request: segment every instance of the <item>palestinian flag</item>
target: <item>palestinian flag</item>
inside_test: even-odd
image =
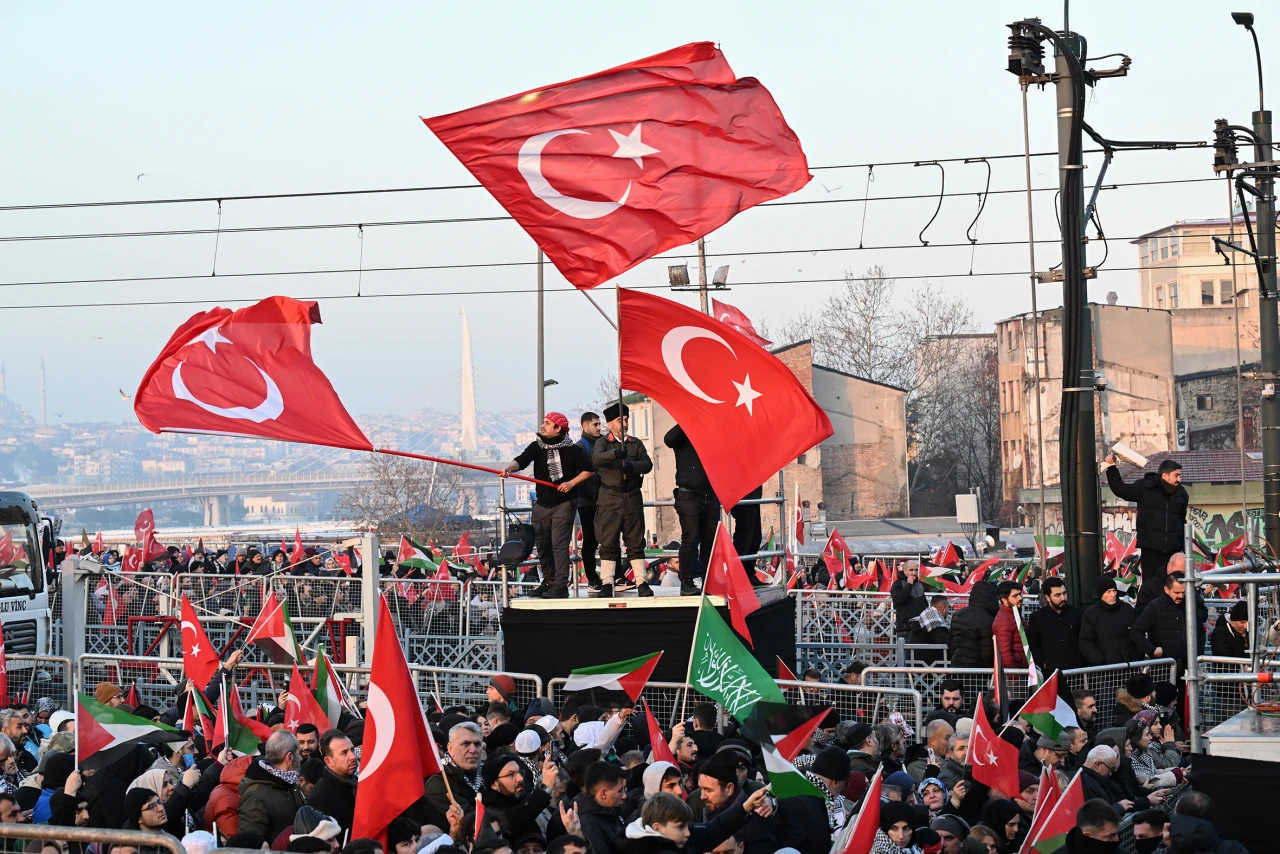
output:
[[[1058,784],[1056,771],[1051,767],[1047,766],[1042,769],[1038,794],[1027,837],[1034,838],[1060,798],[1062,793]],[[1026,846],[1024,838],[1024,850]]]
[[[322,643],[318,648],[317,657],[310,687],[331,725],[336,727],[343,708],[341,690],[329,659]]]
[[[1059,672],[1055,671],[1024,704],[1017,716],[1029,724],[1048,739],[1057,740],[1060,733],[1068,726],[1078,727],[1079,723],[1074,710],[1059,694],[1058,689]]]
[[[769,530],[769,534],[765,543],[762,549],[765,552],[773,552],[776,548],[774,537],[774,528],[771,526]],[[779,559],[776,555],[769,558],[769,566],[776,569],[779,564]]]
[[[82,544],[80,552],[82,554],[89,553],[92,549],[92,544],[88,538],[86,529],[82,527],[81,538],[81,542]]]
[[[298,661],[306,662],[306,658],[297,644],[283,591],[277,591],[268,598],[253,625],[246,639],[246,643],[252,643],[260,646],[275,663],[288,663]]]
[[[1019,571],[1014,577],[1014,581],[1020,585],[1025,585],[1027,579],[1033,567],[1033,561],[1028,561]]]
[[[766,734],[781,756],[789,762],[801,753],[808,744],[813,735],[831,710],[831,706],[810,706],[762,701],[754,705],[743,726],[744,733],[751,726],[760,736]]]
[[[212,735],[214,728],[215,714],[200,690],[193,687],[189,690],[188,706],[186,716],[193,725],[198,721],[204,734]]]
[[[757,702],[742,724],[742,732],[760,747],[769,782],[773,793],[780,798],[807,795],[823,798],[822,792],[790,762],[809,740],[830,707],[821,708]],[[770,726],[786,727],[789,721],[807,712],[811,717],[792,732],[773,733]],[[761,705],[771,707],[772,711],[759,712]],[[789,759],[786,754],[792,747],[796,748]]]
[[[779,656],[776,656],[777,660],[777,679],[784,681],[800,681],[796,675]]]
[[[1012,609],[1013,616],[1025,657],[1027,661],[1028,679],[1028,685],[1033,686],[1039,683],[1039,677],[1035,663],[1030,649],[1029,644],[1021,618],[1020,609]]]
[[[663,651],[625,661],[572,670],[562,690],[569,692],[599,687],[611,690],[622,690],[634,701],[638,699],[663,653]]]
[[[1204,539],[1199,530],[1193,527],[1193,536],[1192,549],[1193,557],[1199,556],[1198,563],[1213,563],[1216,558],[1216,553],[1212,546]]]
[[[1068,833],[1076,826],[1076,813],[1083,806],[1085,799],[1079,770],[1034,833],[1029,834],[1022,850],[1027,854],[1055,854],[1066,851],[1066,841]]]
[[[1046,572],[1064,563],[1065,558],[1065,543],[1062,535],[1046,535],[1042,538],[1035,537],[1036,545]]]
[[[231,703],[238,703],[238,697],[229,701],[227,687],[224,683],[217,706],[217,711],[212,733],[207,740],[211,750],[216,750],[224,745],[242,755],[250,755],[258,752],[259,740],[257,735],[240,721],[241,714],[237,714],[240,710],[231,708]]]
[[[76,756],[80,768],[97,768],[117,762],[139,744],[160,744],[184,740],[188,734],[173,727],[126,713],[120,709],[103,704],[81,693],[77,693],[76,728]]]
[[[1215,559],[1215,565],[1220,567],[1225,566],[1232,562],[1238,561],[1244,555],[1246,543],[1244,535],[1242,535],[1220,546]]]
[[[946,592],[948,583],[957,584],[958,570],[954,567],[932,566],[925,565],[921,567],[919,579],[923,585],[937,592]]]
[[[1010,699],[1007,679],[998,641],[993,635],[994,662],[993,666],[992,699],[997,711],[997,719],[991,722],[996,725],[1004,724],[1009,718]],[[981,695],[977,704],[981,704],[982,700]]]
[[[425,571],[436,569],[436,564],[431,558],[430,549],[402,535],[396,560],[397,564]]]
[[[1136,573],[1131,572],[1125,576],[1117,575],[1114,580],[1118,591],[1121,593],[1126,593],[1138,584],[1138,577]]]

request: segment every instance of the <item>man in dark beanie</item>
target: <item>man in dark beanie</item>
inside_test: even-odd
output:
[[[1245,657],[1248,648],[1249,638],[1248,606],[1246,601],[1238,601],[1232,607],[1229,614],[1220,615],[1211,634],[1210,641],[1213,656]]]
[[[521,764],[515,755],[502,751],[488,757],[482,766],[482,782],[481,801],[485,808],[486,818],[503,816],[512,838],[539,829],[537,819],[551,803],[550,784],[554,784],[556,769],[552,766],[542,774],[542,787],[534,786],[532,780],[526,782]]]
[[[570,540],[576,511],[576,487],[592,476],[590,464],[582,449],[568,433],[568,418],[559,412],[549,412],[545,417],[533,442],[502,470],[503,474],[519,471],[533,464],[534,477],[538,480],[553,483],[555,488],[537,484],[532,517],[543,576],[542,583],[529,595],[548,599],[568,598]]]
[[[600,485],[597,497],[596,531],[600,546],[602,587],[598,597],[612,598],[614,577],[621,561],[620,536],[626,546],[627,558],[637,583],[637,595],[653,596],[647,583],[644,534],[645,526],[641,489],[644,475],[652,470],[653,464],[642,442],[627,433],[629,422],[629,408],[617,401],[604,409],[609,431],[595,442],[592,460],[599,473]]]
[[[1098,583],[1099,600],[1085,610],[1080,623],[1080,650],[1088,665],[1119,664],[1137,660],[1138,654],[1130,636],[1130,630],[1136,617],[1133,607],[1121,599],[1114,578],[1104,577]]]
[[[794,848],[802,854],[826,854],[831,848],[832,835],[844,825],[847,813],[845,800],[840,794],[850,779],[850,760],[845,750],[837,745],[828,745],[817,754],[805,775],[822,793],[823,800],[807,795],[800,795],[778,799],[775,841],[780,848]]]
[[[743,808],[747,795],[738,782],[738,760],[736,751],[729,750],[715,753],[698,767],[698,788],[704,807],[704,821],[709,822],[729,810]],[[775,816],[767,818],[753,813],[742,828],[733,835],[743,844],[743,854],[771,854],[779,847],[775,839]]]

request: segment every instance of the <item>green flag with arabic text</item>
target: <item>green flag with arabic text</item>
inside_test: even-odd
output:
[[[774,680],[743,645],[705,597],[701,604],[701,613],[691,658],[690,681],[693,689],[719,702],[729,714],[740,721],[744,720],[756,702],[763,700],[778,703],[785,703],[784,695]]]

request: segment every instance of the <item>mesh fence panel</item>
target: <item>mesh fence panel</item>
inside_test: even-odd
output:
[[[177,633],[168,631],[173,621],[169,617],[177,613],[177,602],[172,598],[173,578],[169,573],[103,573],[89,579],[82,618],[85,624],[86,652],[101,654],[168,655],[171,644],[180,643]]]
[[[1249,702],[1272,704],[1280,700],[1280,688],[1274,684],[1251,684],[1206,682],[1201,684],[1199,705],[1202,728],[1207,730],[1222,723],[1245,709]],[[1204,675],[1254,672],[1250,659],[1209,656],[1199,659]],[[1280,671],[1280,661],[1263,662],[1265,670]]]
[[[7,676],[10,695],[16,698],[21,697],[31,704],[41,697],[49,697],[62,709],[73,708],[73,669],[69,659],[55,656],[35,656],[14,653],[6,656]]]
[[[1097,729],[1101,730],[1111,726],[1115,719],[1116,693],[1131,677],[1147,672],[1155,682],[1176,682],[1176,662],[1172,659],[1159,659],[1124,664],[1108,665],[1063,671],[1062,675],[1069,690],[1087,689],[1093,692],[1097,703]]]
[[[921,697],[925,716],[940,706],[942,690],[941,686],[944,681],[957,680],[963,685],[964,711],[966,715],[972,708],[973,701],[979,694],[984,692],[990,695],[994,671],[990,668],[950,668],[944,671],[932,667],[898,668],[873,667],[865,670],[862,675],[863,685],[879,687],[915,690]],[[1010,692],[1018,697],[1020,691],[1015,685],[1017,681],[1009,673]]]

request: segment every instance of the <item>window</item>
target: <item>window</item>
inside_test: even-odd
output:
[[[1178,286],[1175,282],[1168,285],[1170,309],[1177,309],[1179,306]]]
[[[1212,395],[1196,395],[1196,402],[1197,410],[1204,411],[1213,410],[1213,400]]]
[[[1161,260],[1167,259],[1169,256],[1169,237],[1160,237],[1159,242],[1160,254]]]
[[[1215,303],[1215,283],[1211,280],[1202,280],[1200,284],[1201,286],[1201,306],[1213,306]]]
[[[1232,283],[1228,280],[1223,280],[1219,282],[1219,303],[1223,305],[1228,305],[1234,303],[1234,294],[1232,290]]]
[[[1158,258],[1158,239],[1153,237],[1148,240],[1148,247],[1150,258],[1150,263],[1155,264]]]
[[[1163,309],[1164,305],[1164,290],[1163,286],[1157,286],[1155,289],[1155,295],[1157,306]]]
[[[1147,266],[1148,262],[1148,255],[1147,244],[1145,241],[1140,245],[1139,252],[1139,258],[1140,266],[1143,267]]]
[[[1179,255],[1180,245],[1180,237],[1176,235],[1170,236],[1170,254],[1175,257]]]

